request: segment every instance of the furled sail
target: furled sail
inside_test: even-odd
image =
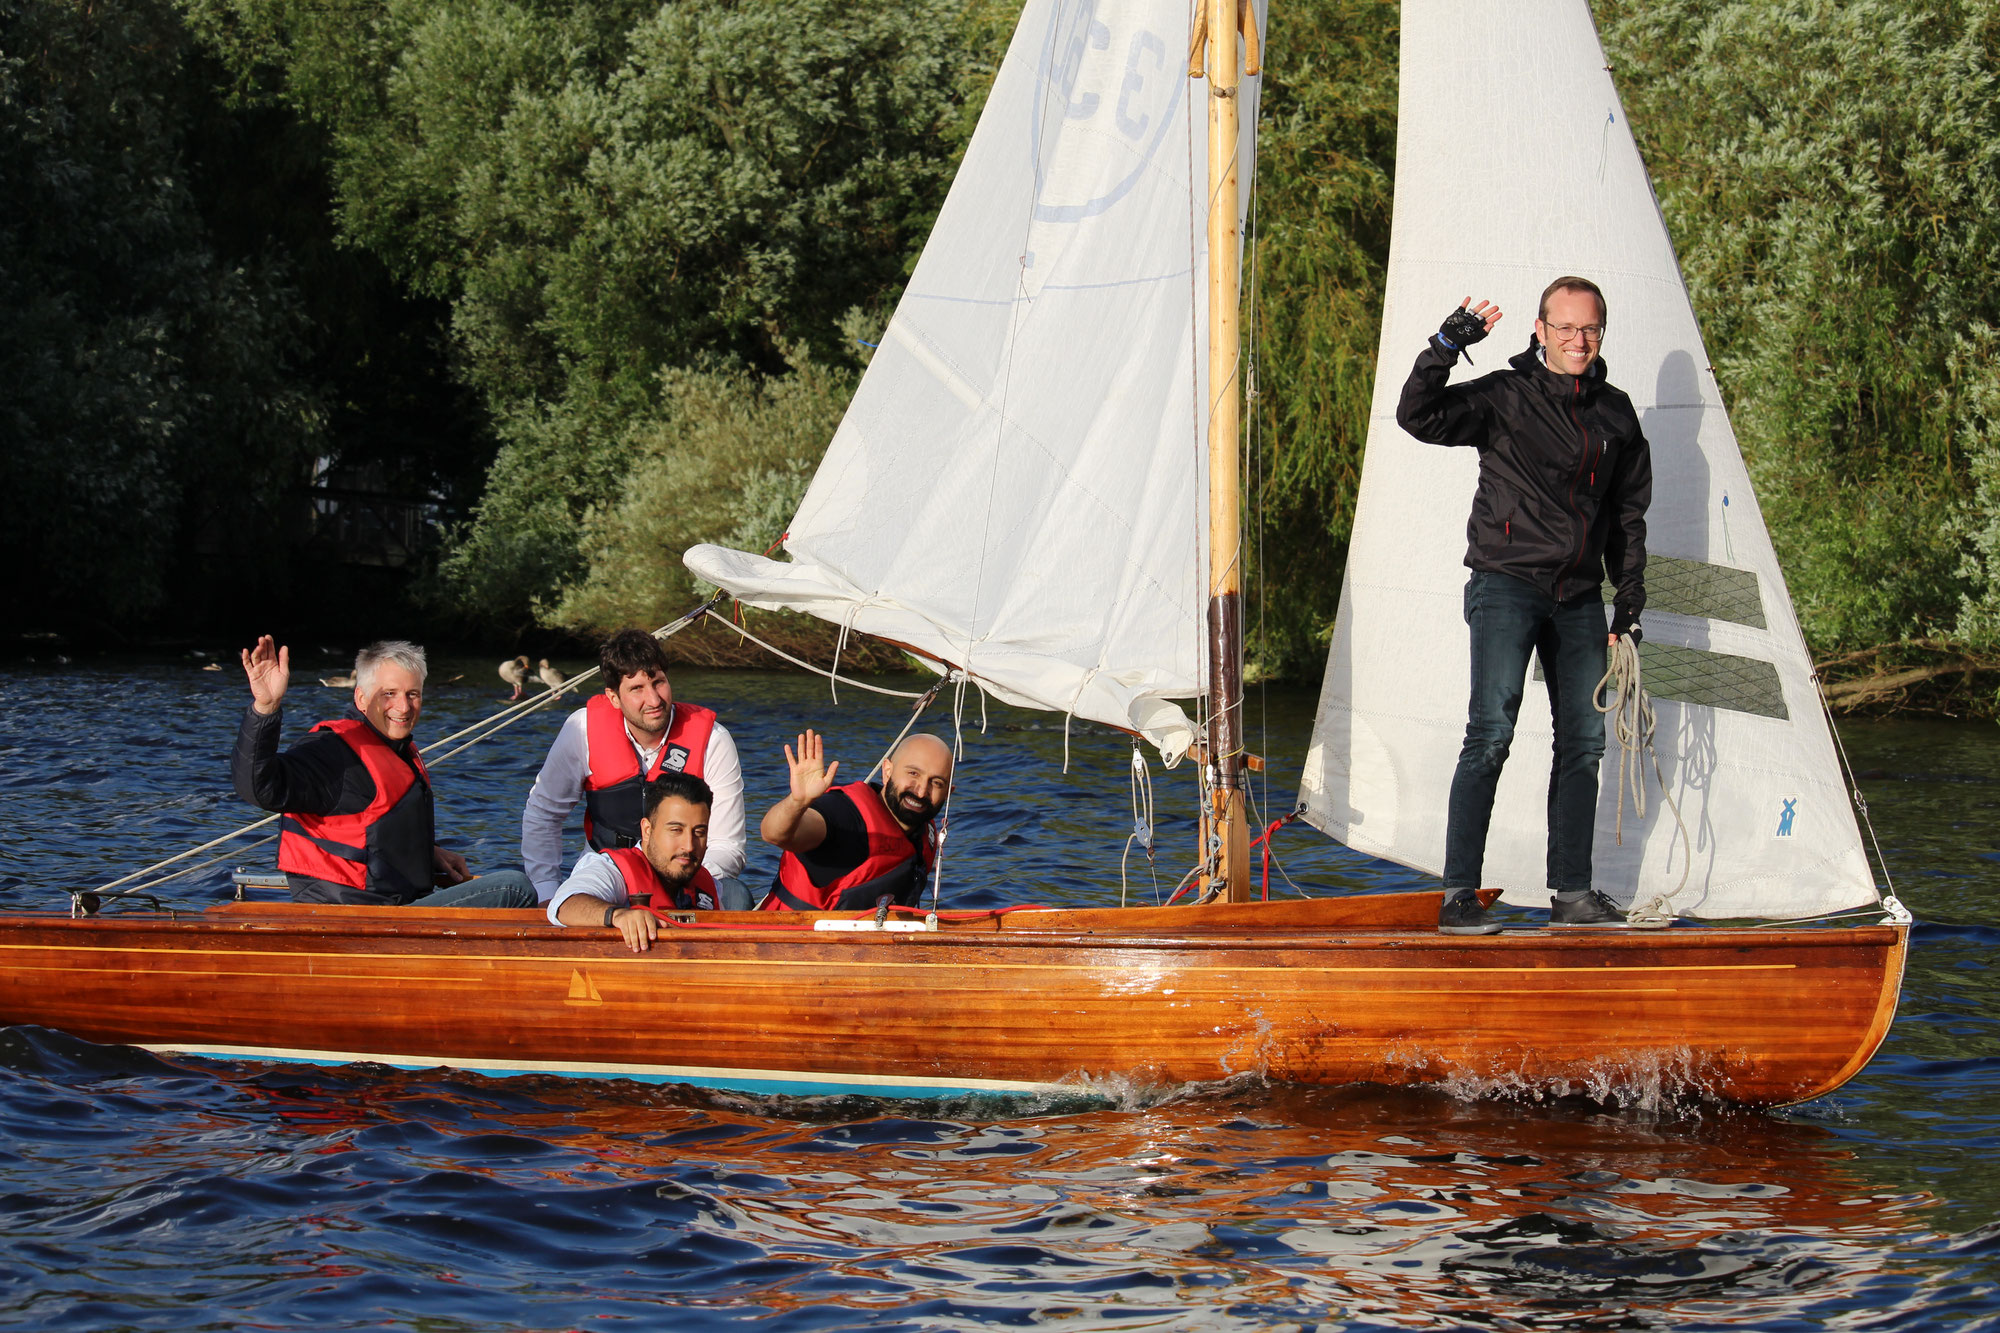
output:
[[[1135,729],[1175,759],[1192,741],[1192,726],[1175,700],[1199,694],[1204,593],[1204,393],[1207,82],[1187,77],[1191,6],[1184,0],[1029,0],[933,234],[784,541],[789,563],[706,545],[687,552],[688,568],[754,606],[800,610],[962,668],[1002,700]],[[1254,125],[1256,79],[1244,79],[1244,126]],[[1247,127],[1240,160],[1252,160]]]
[[[1692,845],[1691,867],[1671,813],[1655,801],[1642,823],[1625,811],[1622,847],[1614,839],[1616,744],[1608,747],[1597,822],[1595,883],[1622,902],[1680,890],[1672,904],[1683,916],[1792,918],[1873,902],[1876,895],[1790,599],[1728,421],[1662,219],[1583,0],[1510,5],[1404,0],[1395,217],[1370,431],[1340,611],[1301,795],[1312,823],[1351,846],[1435,874],[1442,868],[1448,790],[1463,735],[1469,671],[1462,603],[1466,520],[1478,468],[1475,451],[1422,445],[1400,430],[1394,415],[1401,387],[1427,338],[1462,297],[1494,300],[1507,314],[1457,380],[1491,372],[1527,343],[1542,287],[1560,274],[1584,274],[1604,287],[1609,314],[1604,356],[1611,381],[1631,395],[1652,448],[1654,475],[1642,665],[1658,711],[1658,757]],[[1545,811],[1552,730],[1544,690],[1531,678],[1495,807],[1484,879],[1521,904],[1545,903]]]

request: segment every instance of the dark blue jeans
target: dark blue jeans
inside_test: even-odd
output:
[[[525,873],[517,870],[503,870],[480,875],[459,885],[438,889],[426,896],[413,901],[411,906],[476,908],[485,907],[508,908],[532,908],[538,906],[538,895]]]
[[[1465,588],[1464,605],[1471,646],[1471,680],[1467,729],[1450,791],[1443,882],[1446,890],[1479,888],[1496,786],[1514,735],[1531,653],[1540,657],[1553,713],[1554,750],[1547,806],[1547,886],[1556,893],[1589,890],[1599,765],[1605,745],[1605,723],[1592,698],[1606,668],[1607,621],[1596,590],[1561,604],[1530,583],[1504,575],[1474,571]]]

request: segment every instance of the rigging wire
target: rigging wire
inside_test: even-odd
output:
[[[1199,276],[1206,235],[1206,212],[1197,219],[1195,173],[1197,121],[1194,97],[1188,97],[1185,123],[1186,181],[1188,212],[1188,286],[1191,332],[1198,323],[1203,306]],[[1194,765],[1198,811],[1211,809],[1213,759],[1210,745],[1207,684],[1211,673],[1207,632],[1198,628],[1196,635],[1196,663],[1199,685],[1195,697],[1195,727],[1202,741],[1203,760]],[[1191,335],[1189,343],[1190,474],[1198,478],[1206,477],[1207,456],[1201,392],[1201,348]],[[1204,625],[1208,591],[1213,588],[1212,560],[1201,559],[1206,549],[1206,516],[1201,506],[1190,506],[1190,550],[1194,553],[1200,625]],[[1205,48],[1206,34],[1196,29],[1201,17],[1201,0],[1188,0],[1187,13],[1191,49]],[[1212,836],[1200,841],[1197,870],[1213,862],[1218,845]],[[1205,831],[1208,820],[1198,813],[1196,828]],[[1167,903],[1179,897],[1179,886]],[[1200,82],[1208,87],[1205,71]],[[1206,163],[1206,144],[1201,158]]]
[[[1275,865],[1283,882],[1302,898],[1311,899],[1318,897],[1293,880],[1277,855],[1271,834],[1274,826],[1266,823],[1263,810],[1255,800],[1247,798],[1252,821],[1265,827],[1265,834],[1260,840],[1263,844],[1266,857],[1271,865]],[[1280,828],[1289,823],[1304,817],[1307,807],[1301,800],[1291,812],[1276,821],[1275,826]]]
[[[1257,599],[1257,634],[1260,650],[1268,654],[1266,619],[1269,583],[1265,561],[1266,512],[1265,507],[1263,438],[1261,430],[1259,368],[1260,253],[1261,235],[1259,204],[1261,174],[1256,169],[1256,157],[1253,151],[1248,207],[1249,227],[1249,275],[1245,337],[1245,411],[1248,439],[1245,455],[1246,487],[1253,498],[1256,557],[1254,570]],[[1267,757],[1266,766],[1255,778],[1263,803],[1268,806],[1270,738],[1268,724],[1268,671],[1260,671],[1258,680],[1260,709],[1260,752]],[[1253,146],[1259,137],[1262,105],[1261,86],[1250,128]],[[1271,858],[1267,830],[1265,879],[1268,883],[1268,863]],[[1246,592],[1252,582],[1246,575]]]
[[[954,671],[953,675],[957,686],[954,699],[953,718],[954,737],[952,779],[947,785],[945,800],[935,822],[935,848],[933,864],[932,911],[936,912],[941,904],[941,887],[945,848],[948,837],[952,799],[957,789],[958,763],[963,753],[962,734],[962,719],[966,687],[970,678],[962,671]]]
[[[923,713],[947,684],[954,679],[962,678],[963,673],[955,670],[948,675],[940,677],[932,686],[917,697],[910,716],[901,730],[885,749],[876,764],[874,771],[878,771],[893,755],[896,749],[909,734]]]
[[[1887,892],[1880,896],[1880,909],[1886,911],[1891,922],[1906,925],[1911,924],[1914,918],[1897,896],[1886,858],[1883,854],[1869,812],[1868,805],[1846,750],[1817,670],[1812,670],[1811,675],[1822,709],[1835,743],[1839,763],[1872,848]]]

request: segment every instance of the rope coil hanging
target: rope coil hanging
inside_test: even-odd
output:
[[[1662,799],[1673,814],[1684,849],[1683,872],[1673,891],[1657,894],[1643,904],[1635,901],[1626,918],[1631,926],[1664,927],[1674,920],[1673,902],[1685,887],[1692,867],[1691,841],[1684,821],[1665,783],[1654,744],[1656,714],[1650,697],[1643,687],[1641,662],[1636,644],[1629,635],[1619,635],[1611,647],[1609,668],[1593,690],[1592,701],[1598,712],[1609,716],[1619,751],[1619,795],[1616,802],[1615,831],[1618,844],[1622,846],[1622,822],[1626,795],[1631,795],[1636,819],[1644,820],[1647,810],[1643,759],[1650,758]],[[1607,685],[1611,686],[1611,700],[1604,699]]]
[[[1152,880],[1156,906],[1159,902],[1159,888],[1154,843],[1155,809],[1150,771],[1141,748],[1135,738],[1131,758],[1131,796],[1133,831],[1128,837],[1120,860],[1121,908],[1128,905],[1127,864],[1133,843],[1138,842],[1144,851]]]

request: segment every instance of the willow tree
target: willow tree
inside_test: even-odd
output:
[[[2000,597],[2000,445],[1993,429],[2000,381],[1993,330],[2000,321],[1993,257],[2000,252],[2000,104],[1994,75],[2000,52],[2000,5],[1949,0],[1606,0],[1597,12],[1729,406],[1810,643],[1824,653],[1942,637],[1990,646]]]

